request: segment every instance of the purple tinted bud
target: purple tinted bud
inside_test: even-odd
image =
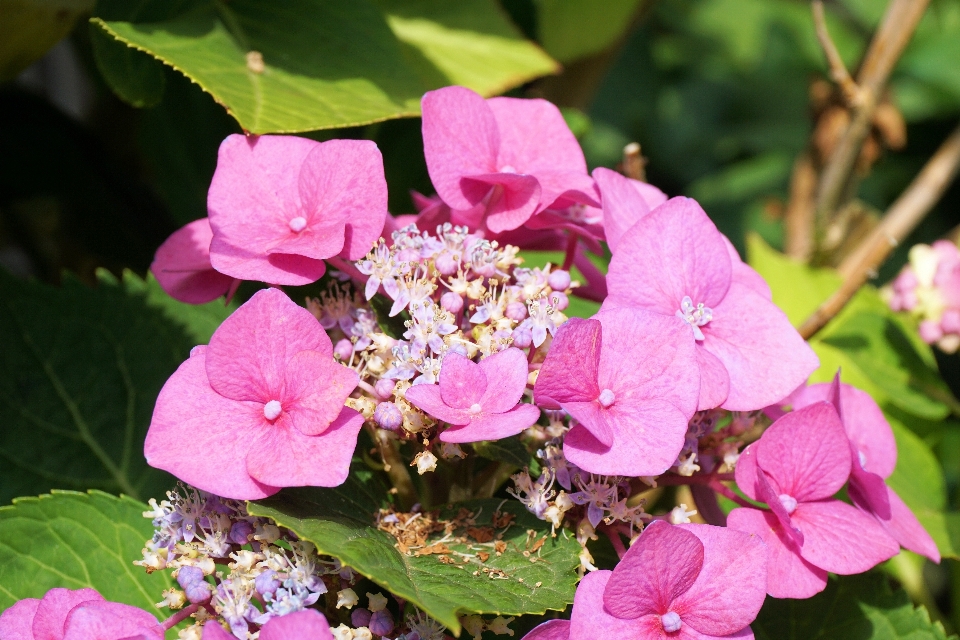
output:
[[[550,305],[560,311],[562,311],[569,306],[569,298],[562,292],[556,291],[550,294]]]
[[[934,322],[930,320],[923,320],[919,326],[919,332],[920,336],[926,343],[931,344],[935,343],[943,337],[943,332],[939,323]]]
[[[440,303],[443,309],[454,314],[458,313],[463,307],[463,300],[460,295],[451,291],[448,291],[441,296]]]
[[[229,536],[230,541],[239,545],[246,545],[249,541],[249,537],[253,535],[254,531],[254,528],[250,522],[244,521],[240,521],[233,524],[230,531]]]
[[[191,566],[183,566],[178,571],[177,579],[178,583],[183,589],[188,600],[193,604],[206,602],[211,598],[212,592],[212,586],[204,580],[203,572],[199,568]]]
[[[445,276],[450,276],[456,274],[460,266],[459,257],[447,251],[444,251],[435,257],[435,266],[438,272]]]
[[[375,383],[374,388],[378,396],[383,400],[389,399],[393,394],[396,384],[396,380],[386,379],[380,379]]]
[[[394,620],[392,615],[389,610],[384,609],[373,613],[369,622],[368,627],[373,635],[385,636],[393,632],[394,626]]]
[[[352,611],[351,618],[351,622],[354,627],[367,627],[370,623],[372,616],[371,612],[365,608],[356,608]]]
[[[204,577],[202,570],[197,567],[191,566],[183,566],[178,570],[177,581],[181,588],[185,589],[194,584],[203,581]]]
[[[398,429],[402,425],[403,419],[402,414],[397,406],[392,402],[382,402],[376,406],[374,413],[374,421],[381,427],[385,429],[394,430]]]
[[[550,273],[548,280],[548,283],[551,289],[555,291],[564,291],[571,285],[571,280],[569,272],[564,270],[557,270]]]
[[[529,327],[521,325],[512,332],[513,346],[520,348],[526,348],[532,345],[532,333]]]
[[[519,322],[525,319],[527,315],[527,308],[525,304],[519,301],[515,301],[508,304],[505,311],[505,316],[513,320]]]
[[[334,346],[334,355],[338,357],[343,361],[348,361],[353,353],[353,343],[347,339],[342,339]]]
[[[254,585],[257,592],[263,595],[275,593],[281,584],[277,577],[275,570],[267,570],[256,576]]]
[[[202,580],[201,582],[193,584],[185,588],[184,591],[187,598],[192,604],[198,604],[207,602],[211,599],[212,593],[212,588],[210,584]]]

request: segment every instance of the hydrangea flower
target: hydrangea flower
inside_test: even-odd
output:
[[[438,384],[423,384],[410,387],[405,394],[407,400],[430,415],[451,425],[440,434],[440,441],[451,443],[465,443],[505,438],[519,433],[536,422],[540,414],[539,409],[531,404],[520,403],[527,381],[527,361],[523,352],[515,348],[509,348],[484,358],[478,364],[455,352],[448,353],[443,359]]]
[[[387,213],[387,187],[384,176],[381,155],[374,142],[359,140],[332,140],[321,143],[299,137],[266,135],[257,137],[230,135],[220,146],[217,166],[208,195],[208,208],[213,235],[210,250],[211,263],[218,272],[237,278],[286,285],[304,285],[318,280],[325,271],[324,259],[342,255],[349,260],[361,259],[379,238]]]
[[[120,638],[134,638],[148,640],[163,640],[164,630],[152,615],[138,608],[124,604],[106,601],[97,591],[88,588],[76,590],[55,588],[48,591],[41,599],[29,598],[21,600],[0,614],[0,637],[4,640],[116,640]]]
[[[898,494],[884,482],[894,471],[897,458],[897,448],[893,431],[878,405],[869,394],[850,385],[839,383],[839,373],[834,382],[812,385],[804,388],[793,396],[793,409],[797,410],[821,401],[829,401],[836,407],[850,442],[852,466],[848,494],[856,507],[870,515],[903,547],[939,563],[941,558],[936,544]]]
[[[259,640],[334,640],[328,622],[324,616],[316,610],[306,609],[280,617],[274,617],[264,624],[259,633]],[[224,630],[216,620],[212,620],[203,625],[202,640],[236,640],[235,636]]]
[[[174,233],[158,248],[150,270],[166,293],[177,300],[191,304],[203,304],[224,296],[231,297],[241,282],[217,271],[212,267],[210,256],[210,245],[213,235],[208,217],[189,223]]]
[[[749,268],[732,259],[729,243],[693,199],[673,198],[642,218],[627,231],[613,255],[607,279],[609,294],[603,308],[624,307],[640,309],[659,314],[686,328],[689,340],[696,345],[696,360],[701,379],[698,409],[703,410],[719,406],[732,411],[757,410],[776,402],[801,385],[818,366],[817,357],[780,310],[767,297]]]
[[[894,281],[882,291],[891,308],[896,311],[907,311],[919,320],[919,332],[922,339],[929,344],[935,344],[945,353],[955,353],[960,347],[960,249],[951,241],[939,240],[930,245],[920,244],[912,246],[909,253],[909,262]]]
[[[900,547],[871,516],[833,497],[845,484],[851,472],[851,447],[836,409],[829,402],[816,402],[779,418],[756,443],[749,446],[739,458],[736,469],[736,483],[748,497],[767,503],[771,509],[737,508],[728,515],[728,527],[760,535],[769,548],[768,593],[776,598],[807,598],[825,589],[828,572],[846,575],[861,573],[896,554]]]
[[[452,209],[467,211],[482,203],[486,205],[486,226],[496,233],[518,228],[535,214],[549,207],[562,197],[570,203],[579,202],[596,205],[593,181],[588,174],[585,160],[579,145],[556,106],[544,100],[527,100],[501,97],[486,100],[468,88],[453,86],[425,93],[422,102],[424,153],[431,180],[439,195]]]
[[[678,526],[656,521],[647,527],[613,571],[596,571],[584,577],[577,589],[570,621],[549,621],[526,636],[524,640],[591,640],[598,637],[643,640],[660,640],[667,637],[688,640],[708,640],[716,638],[753,638],[749,625],[759,612],[765,597],[766,547],[757,536],[710,525],[686,524]]]
[[[662,474],[675,462],[684,444],[688,422],[696,410],[700,382],[693,341],[688,339],[689,328],[659,314],[629,309],[608,309],[587,320],[573,318],[560,327],[539,373],[534,389],[535,403],[546,409],[564,409],[578,422],[565,437],[563,452],[568,460],[585,471],[607,475],[650,476]]]
[[[311,313],[295,304],[278,289],[267,289],[258,292],[219,326],[207,347],[197,347],[168,381],[159,394],[144,449],[148,463],[171,473],[198,488],[231,499],[256,499],[268,496],[284,486],[336,486],[344,481],[364,417],[343,404],[358,383],[357,373],[332,360],[332,342]]]
[[[667,201],[667,195],[652,185],[628,178],[617,172],[601,167],[594,170],[593,175],[601,194],[602,212],[602,220],[604,235],[611,252],[615,252],[626,232],[640,219],[655,208]]]

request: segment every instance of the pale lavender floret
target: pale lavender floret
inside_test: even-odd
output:
[[[356,312],[356,321],[347,334],[356,339],[353,347],[354,351],[361,351],[367,348],[372,342],[371,335],[379,330],[375,314],[371,311],[367,309],[358,309]]]
[[[366,259],[357,263],[357,268],[360,273],[369,276],[365,289],[365,299],[371,300],[382,284],[386,293],[393,299],[398,293],[397,279],[402,275],[402,268],[395,259],[389,247],[384,243],[379,243],[371,252]]]
[[[442,352],[444,347],[443,336],[453,333],[457,330],[456,325],[450,322],[445,312],[433,305],[412,306],[411,322],[408,330],[402,336],[410,341],[414,350],[421,351],[428,347],[434,353],[438,354]]]
[[[394,380],[411,380],[419,371],[414,361],[419,359],[421,354],[412,351],[410,345],[400,343],[392,349],[394,359],[389,370],[383,374],[383,378]]]
[[[386,401],[378,404],[374,412],[373,418],[377,425],[384,429],[393,430],[399,429],[403,421],[403,417],[401,412],[395,403]]]

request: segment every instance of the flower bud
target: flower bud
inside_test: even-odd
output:
[[[281,582],[277,578],[277,573],[273,570],[267,570],[259,574],[255,579],[255,590],[262,595],[273,594],[281,586]]]
[[[527,306],[522,302],[516,301],[508,304],[505,311],[505,316],[515,321],[519,322],[525,319],[527,315]]]
[[[369,625],[372,615],[368,609],[364,608],[355,608],[351,614],[351,622],[354,627],[365,627]]]
[[[247,521],[240,521],[233,524],[230,530],[229,537],[230,541],[241,546],[249,543],[249,538],[253,535],[254,531],[253,525]]]
[[[388,379],[380,379],[375,383],[374,388],[380,399],[387,400],[393,395],[396,385],[396,381]]]
[[[562,292],[569,288],[571,282],[571,278],[569,272],[564,270],[556,270],[551,272],[548,279],[548,283],[551,289],[552,289],[556,292]]]
[[[441,295],[440,304],[443,309],[454,314],[458,313],[463,307],[463,300],[460,295],[451,291],[449,291]]]
[[[394,628],[394,620],[392,615],[389,610],[383,609],[372,614],[369,624],[367,626],[374,635],[384,636],[391,634]]]
[[[349,340],[344,338],[338,341],[334,348],[334,355],[343,361],[348,361],[353,353],[353,343]]]
[[[457,272],[460,267],[460,256],[446,250],[441,252],[436,256],[434,264],[438,272],[444,276],[451,276],[457,273]]]
[[[558,291],[554,291],[549,297],[550,305],[558,311],[562,311],[569,306],[569,298],[565,293]]]
[[[387,400],[378,404],[374,412],[373,418],[377,425],[384,429],[393,430],[397,430],[403,424],[403,416],[396,404]]]

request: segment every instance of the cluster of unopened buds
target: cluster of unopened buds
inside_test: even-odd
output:
[[[910,249],[908,263],[891,283],[882,291],[892,310],[910,313],[919,323],[919,335],[927,344],[934,344],[945,353],[955,353],[960,347],[960,250],[952,241],[940,240],[931,245],[917,244]]]
[[[827,573],[858,574],[897,553],[901,545],[938,561],[937,547],[886,481],[897,459],[891,429],[868,395],[841,383],[804,386],[820,362],[770,297],[772,292],[693,199],[667,198],[657,189],[603,168],[588,173],[581,149],[556,108],[543,100],[485,99],[462,87],[431,91],[423,99],[424,151],[437,197],[416,196],[418,215],[389,217],[381,156],[372,141],[230,136],[223,142],[208,201],[210,217],[186,226],[161,246],[151,270],[170,295],[191,304],[232,296],[242,279],[275,285],[252,294],[175,372],[159,394],[145,446],[146,461],[191,485],[151,507],[157,531],[138,563],[150,570],[174,570],[180,588],[164,595],[176,623],[194,617],[183,638],[365,638],[397,634],[406,640],[440,640],[444,629],[419,613],[398,623],[378,592],[351,614],[352,626],[329,627],[320,610],[356,604],[352,571],[265,519],[249,517],[240,501],[265,498],[288,486],[339,486],[347,479],[361,429],[366,429],[392,482],[414,484],[399,460],[423,474],[471,453],[460,446],[511,438],[539,458],[540,473],[518,472],[508,491],[554,530],[568,526],[581,545],[581,575],[570,619],[545,622],[528,639],[661,638],[687,628],[690,637],[745,637],[766,595],[803,599],[825,589]],[[951,305],[942,262],[913,274],[916,286],[894,285],[898,305],[932,314],[935,287],[941,342],[948,336]],[[655,515],[641,493],[663,485],[689,485],[694,501]],[[614,570],[599,570],[588,548],[602,533],[621,558]],[[475,638],[484,630],[512,635],[507,619],[466,616],[461,624]],[[313,284],[327,273],[325,288],[302,308],[277,287]],[[561,250],[560,266],[523,267],[523,249]],[[591,318],[566,317],[573,294],[604,303]],[[605,278],[584,253],[600,253],[603,240],[613,255]],[[853,505],[833,498],[845,486]],[[739,505],[726,514],[718,495]],[[196,452],[217,450],[216,463]]]

